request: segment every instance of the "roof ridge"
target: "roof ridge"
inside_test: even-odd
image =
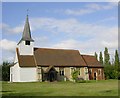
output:
[[[96,57],[93,55],[81,54],[83,56],[91,56]]]
[[[34,47],[34,49],[40,49],[53,50],[63,50],[74,51],[78,51],[80,50],[74,49],[64,49],[52,48],[40,48]]]

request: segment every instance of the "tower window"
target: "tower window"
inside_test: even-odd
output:
[[[25,45],[30,45],[30,41],[25,41]]]

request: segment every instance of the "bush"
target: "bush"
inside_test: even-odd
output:
[[[80,71],[76,70],[72,73],[72,77],[74,81],[75,79],[75,82],[80,83],[85,83],[88,82],[81,77],[78,77],[79,73],[79,72]]]
[[[79,73],[78,70],[74,70],[76,71],[72,72],[72,76],[73,80],[75,80],[76,83]]]
[[[86,83],[86,79],[85,81],[82,77],[77,77],[76,80],[77,83]]]
[[[107,65],[109,66],[105,66],[104,69],[105,78],[108,79],[119,79],[120,75],[120,72],[117,70],[119,69],[118,66],[112,65]]]
[[[4,61],[2,65],[2,80],[5,81],[9,81],[10,79],[10,64],[12,64],[6,61]]]

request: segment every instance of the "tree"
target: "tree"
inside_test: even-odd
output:
[[[94,54],[97,60],[98,56],[96,52],[94,53],[96,54]]]
[[[116,75],[119,80],[120,78],[120,66],[119,63],[120,65],[119,59],[119,55],[117,50],[115,50],[115,63],[114,61]]]
[[[0,64],[0,81],[2,81],[2,66]]]
[[[110,58],[108,51],[108,49],[109,48],[105,47],[104,56],[104,65],[107,65],[105,66],[110,65],[110,60],[109,62]]]
[[[119,63],[120,65],[118,52],[116,49],[115,54],[115,60],[113,60],[112,66],[107,65],[104,67],[104,71],[106,79],[119,79],[120,81],[120,67]]]
[[[100,62],[103,66],[103,61],[102,52],[100,52],[99,59]]]
[[[10,63],[6,61],[4,61],[1,66],[2,66],[2,80],[5,81],[9,81],[10,77]]]
[[[116,67],[114,66],[110,66],[108,65],[104,67],[104,72],[106,80],[107,79],[118,79],[118,78],[119,74],[118,76],[119,72],[117,70],[116,72]]]
[[[118,52],[119,51],[115,50],[115,66],[119,66],[119,57]]]

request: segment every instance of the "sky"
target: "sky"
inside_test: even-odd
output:
[[[29,9],[28,13],[31,30],[32,37],[35,41],[35,47],[45,48],[68,49],[72,49],[79,50],[81,54],[87,54],[94,55],[95,51],[99,54],[100,51],[104,52],[104,47],[108,47],[111,58],[111,59],[114,58],[114,53],[115,51],[118,47],[118,3],[114,2],[3,2],[2,5],[2,24],[0,24],[0,29],[2,29],[2,38],[0,41],[1,46],[0,47],[2,50],[2,60],[6,61],[13,61],[15,56],[15,48],[20,39],[21,39],[24,26],[27,13],[27,9]],[[1,60],[0,63],[2,62]]]

